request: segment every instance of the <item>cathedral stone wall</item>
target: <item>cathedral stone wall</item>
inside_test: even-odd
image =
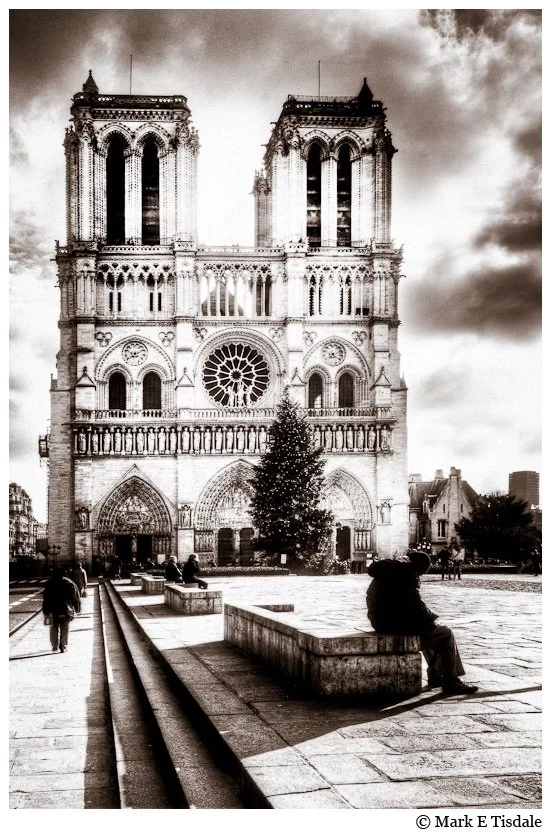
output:
[[[345,99],[306,99],[290,96],[272,132],[254,187],[257,247],[198,247],[196,223],[196,167],[199,144],[185,96],[101,96],[91,75],[72,103],[73,124],[66,133],[68,242],[55,250],[59,273],[61,346],[51,399],[49,523],[53,542],[61,546],[63,559],[120,558],[123,562],[195,551],[204,562],[251,562],[250,473],[265,449],[277,405],[286,387],[311,425],[314,444],[323,448],[326,465],[325,505],[335,514],[331,551],[361,571],[375,552],[387,557],[408,547],[406,389],[400,374],[398,343],[398,298],[402,253],[390,240],[392,144],[381,102],[375,101],[365,82],[358,96]]]

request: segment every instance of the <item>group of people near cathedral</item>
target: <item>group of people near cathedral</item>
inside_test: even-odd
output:
[[[197,585],[201,589],[206,589],[209,584],[199,577],[200,569],[198,559],[196,554],[191,554],[181,568],[178,563],[175,555],[171,555],[165,565],[165,577],[167,581],[182,583],[185,585]]]

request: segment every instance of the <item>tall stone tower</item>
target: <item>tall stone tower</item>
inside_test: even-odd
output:
[[[61,301],[57,377],[51,385],[51,432],[39,445],[50,464],[49,523],[51,541],[61,546],[61,560],[77,557],[87,563],[116,554],[123,562],[174,553],[181,558],[192,552],[221,564],[252,561],[249,473],[266,447],[267,433],[285,387],[309,419],[316,444],[324,448],[327,462],[325,503],[335,514],[334,551],[360,572],[374,552],[387,557],[408,547],[408,489],[406,455],[406,389],[400,374],[397,344],[399,279],[402,254],[391,241],[391,163],[394,150],[381,101],[375,101],[366,81],[356,98],[288,97],[267,145],[263,168],[254,178],[256,247],[198,247],[196,224],[196,164],[199,144],[185,96],[101,95],[91,75],[72,102],[72,124],[66,132],[67,244],[56,249]]]

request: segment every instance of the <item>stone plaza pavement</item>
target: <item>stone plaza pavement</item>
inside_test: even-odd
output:
[[[117,589],[157,648],[167,657],[186,647],[219,682],[217,689],[197,684],[197,694],[215,715],[222,734],[242,735],[252,747],[244,762],[274,809],[366,808],[534,809],[541,807],[541,594],[541,577],[523,576],[464,577],[462,582],[444,581],[431,573],[423,578],[422,594],[428,605],[453,627],[466,669],[466,679],[480,685],[478,694],[468,697],[443,697],[440,691],[424,689],[420,695],[392,705],[318,701],[299,694],[283,680],[223,641],[223,616],[180,617],[164,605],[162,596],[145,596],[136,588],[120,583]],[[86,794],[96,799],[95,786],[103,788],[108,809],[110,786],[109,774],[94,772],[94,748],[104,742],[100,692],[94,688],[90,646],[92,627],[83,623],[94,613],[90,597],[71,635],[71,650],[65,655],[42,656],[34,661],[12,662],[11,727],[14,736],[11,769],[12,806],[29,806],[33,800],[19,796],[18,787],[29,788],[29,779],[46,792],[43,781],[57,743],[67,750],[65,770],[58,763],[56,785],[84,807]],[[348,576],[210,579],[208,588],[221,589],[227,602],[293,603],[301,621],[366,628],[365,595],[368,576]],[[87,727],[91,742],[86,740],[79,702],[97,696],[97,723]],[[60,698],[48,713],[39,713],[38,701],[45,710],[48,697],[61,682]],[[48,636],[41,623],[35,639],[43,649]],[[255,743],[254,730],[271,738],[268,746]],[[51,792],[45,796],[46,805],[63,805],[62,799],[53,804]],[[62,729],[68,715],[71,731]],[[221,682],[227,695],[219,696]]]

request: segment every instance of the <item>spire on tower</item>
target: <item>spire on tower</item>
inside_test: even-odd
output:
[[[93,78],[91,68],[89,71],[89,75],[86,81],[83,85],[83,92],[91,94],[98,94],[99,90]]]
[[[370,106],[373,100],[373,94],[368,86],[366,76],[363,80],[363,85],[358,96],[358,101],[361,105],[365,105]]]

